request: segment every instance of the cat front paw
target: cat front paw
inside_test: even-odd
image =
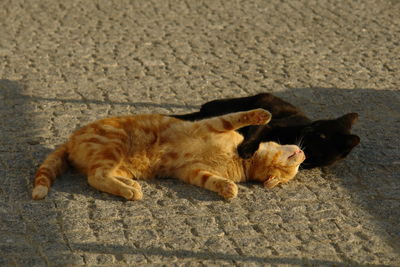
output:
[[[238,189],[237,185],[233,182],[229,181],[224,181],[220,183],[219,188],[219,194],[226,199],[231,199],[236,197],[238,193]]]
[[[272,178],[268,180],[267,179],[264,183],[264,187],[269,189],[273,188],[281,183],[281,182],[278,178],[274,177],[275,178]]]
[[[270,112],[266,110],[260,108],[248,112],[248,116],[253,125],[261,125],[266,124],[270,121],[272,116]]]

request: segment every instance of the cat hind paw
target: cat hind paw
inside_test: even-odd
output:
[[[249,118],[254,125],[262,125],[266,124],[270,121],[272,116],[270,112],[264,109],[259,108],[248,112],[250,113],[248,114]]]
[[[128,200],[141,200],[143,198],[143,194],[142,191],[137,189],[133,187],[125,187],[125,188],[121,190],[121,195]]]
[[[141,188],[140,184],[136,181],[132,179],[123,177],[116,177],[116,179],[120,181],[121,182],[122,182],[127,185],[135,188],[140,191],[141,189]]]

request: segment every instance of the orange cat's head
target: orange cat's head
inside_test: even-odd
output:
[[[281,145],[274,142],[266,142],[260,144],[259,148],[253,158],[253,163],[251,175],[251,179],[258,180],[264,182],[264,186],[271,189],[281,183],[285,183],[294,178],[298,171],[300,165],[305,159],[304,153],[297,145]]]

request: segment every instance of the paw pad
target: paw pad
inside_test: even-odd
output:
[[[269,122],[272,116],[271,113],[266,110],[262,109],[258,109],[254,111],[253,110],[252,118],[253,116],[253,121],[257,124],[265,124]]]

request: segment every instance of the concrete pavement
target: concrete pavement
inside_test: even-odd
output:
[[[400,266],[400,140],[399,136],[400,116],[400,1],[219,1],[99,1],[1,0],[0,8],[0,266],[60,266],[73,265],[118,266],[130,265],[207,266]],[[360,120],[353,131],[361,137],[361,144],[343,161],[329,168],[303,171],[289,184],[267,191],[258,184],[241,184],[238,198],[227,203],[211,192],[170,179],[142,182],[144,197],[143,201],[129,202],[97,191],[88,186],[85,177],[71,171],[59,178],[44,201],[32,201],[30,197],[34,172],[47,153],[57,144],[64,142],[72,130],[97,118],[126,113],[183,113],[196,110],[201,103],[217,98],[249,95],[260,92],[271,92],[301,107],[313,118],[334,118],[349,112],[359,112]]]

